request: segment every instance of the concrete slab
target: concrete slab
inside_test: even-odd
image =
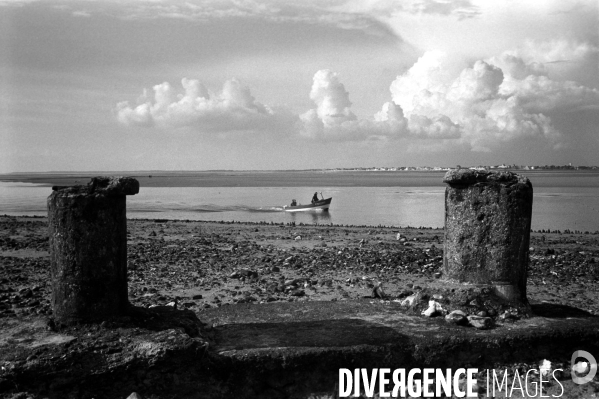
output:
[[[552,360],[568,359],[576,349],[599,355],[599,319],[574,308],[551,304],[532,305],[535,317],[483,331],[448,324],[441,318],[428,318],[406,313],[397,302],[364,299],[356,301],[243,304],[224,306],[196,314],[167,307],[133,310],[130,316],[98,325],[93,324],[70,327],[59,333],[45,330],[41,319],[0,321],[3,332],[0,350],[0,392],[30,392],[36,397],[61,398],[65,397],[98,398],[127,397],[133,390],[158,397],[213,398],[223,397],[252,398],[276,397],[307,398],[316,393],[334,396],[340,368],[452,368],[492,368],[506,364],[537,363],[544,358]],[[214,326],[207,329],[203,322]]]
[[[67,343],[75,339],[75,336],[54,332],[48,329],[45,321],[40,319],[23,321],[16,319],[7,319],[0,324],[2,328],[0,331],[0,352],[3,347],[12,346],[16,346],[26,348],[34,348],[46,345],[58,345]]]
[[[326,349],[326,362],[335,363],[335,353],[341,354],[356,350],[369,352],[372,356],[370,364],[361,363],[360,367],[396,367],[400,365],[442,367],[491,367],[498,362],[536,361],[551,357],[568,357],[575,349],[595,350],[599,349],[599,319],[577,309],[553,304],[533,304],[534,317],[498,326],[491,330],[481,330],[449,324],[442,318],[428,318],[406,313],[397,302],[364,299],[359,301],[275,303],[259,305],[242,304],[204,311],[199,315],[203,322],[212,323],[215,328],[215,353],[240,361],[251,354],[257,356],[277,356],[296,357]]]

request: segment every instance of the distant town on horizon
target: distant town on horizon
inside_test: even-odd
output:
[[[30,171],[14,172],[0,174],[0,176],[21,175],[50,175],[54,174],[67,175],[83,175],[109,173],[182,173],[215,172],[314,172],[316,171],[321,172],[326,171],[330,172],[343,171],[423,171],[441,172],[457,168],[480,170],[525,170],[529,171],[540,170],[562,170],[566,171],[583,170],[589,170],[594,171],[599,170],[599,166],[575,166],[570,163],[566,165],[521,165],[513,164],[466,166],[457,165],[452,167],[444,166],[396,166],[398,167],[384,166],[354,167],[336,168],[285,169],[258,170],[244,169],[221,169],[199,170],[161,170],[157,169],[149,170],[122,170],[118,171],[114,170],[76,171],[54,171],[34,172]]]
[[[570,163],[567,165],[523,165],[511,164],[491,165],[487,166],[483,165],[473,166],[464,166],[456,165],[455,167],[427,166],[383,167],[365,167],[343,168],[337,168],[325,169],[327,170],[360,171],[358,170],[369,171],[446,171],[452,169],[459,168],[481,170],[506,169],[527,170],[599,170],[599,166],[575,166]]]

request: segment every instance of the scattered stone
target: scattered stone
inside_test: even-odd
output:
[[[413,291],[409,289],[403,289],[398,295],[399,298],[404,298],[408,296],[413,294]]]
[[[464,311],[458,310],[454,310],[447,315],[445,316],[445,320],[450,323],[451,323],[458,325],[466,325],[468,324],[468,320],[467,316]]]
[[[492,319],[489,317],[484,317],[471,315],[467,317],[468,321],[470,325],[477,329],[483,330],[492,328],[494,324]]]
[[[374,298],[385,299],[387,296],[384,291],[382,287],[382,282],[380,282],[373,288],[372,293],[372,297]]]
[[[176,300],[167,303],[166,306],[173,307],[175,309],[177,309],[178,301],[178,299],[174,299]]]
[[[427,317],[431,317],[439,315],[443,313],[444,309],[442,308],[441,304],[437,302],[434,300],[430,300],[429,303],[429,307],[425,310],[421,314]]]
[[[400,302],[402,303],[400,303],[402,307],[409,307],[413,306],[416,301],[417,303],[417,299],[419,296],[419,294],[412,294]]]
[[[513,322],[521,318],[520,317],[518,314],[517,314],[509,310],[506,311],[500,315],[499,314],[498,320],[506,322]]]
[[[357,243],[365,233],[357,228],[347,236],[342,228],[327,233],[321,226],[305,226],[291,234],[278,226],[255,230],[255,226],[194,222],[162,221],[158,224],[129,219],[130,240],[127,250],[128,265],[135,263],[137,270],[128,269],[129,299],[134,305],[146,308],[152,305],[163,306],[177,294],[189,301],[194,293],[201,293],[194,306],[192,301],[180,303],[181,308],[191,308],[201,320],[202,309],[235,303],[235,298],[242,298],[241,302],[256,303],[294,300],[337,300],[345,298],[357,299],[371,294],[379,278],[384,278],[384,288],[387,298],[399,303],[420,290],[449,310],[454,303],[452,294],[433,290],[426,286],[442,268],[442,245],[436,244],[437,248],[429,247],[432,237],[429,233],[409,248],[395,241],[395,232],[373,248],[369,245],[359,249]],[[585,306],[599,314],[597,302],[588,295],[599,280],[599,268],[590,266],[591,259],[599,257],[597,234],[570,238],[548,234],[546,243],[535,233],[530,244],[536,248],[530,264],[529,285],[537,300],[550,300],[576,307],[586,300]],[[25,258],[3,257],[0,281],[0,317],[14,318],[32,314],[50,315],[49,259],[45,258]],[[0,230],[0,247],[7,252],[18,246],[34,250],[47,247],[47,224],[39,221],[40,232],[18,243],[8,227]],[[484,295],[464,296],[457,306],[475,314],[484,310],[492,318],[502,314],[506,322],[516,321],[519,313],[501,307],[489,308]],[[417,315],[428,306],[429,300],[421,295],[407,303]],[[290,239],[301,234],[305,246],[290,246]],[[318,234],[329,242],[329,248],[316,246]],[[110,334],[116,324],[107,324],[100,332]],[[148,239],[148,233],[155,229],[159,239]],[[256,271],[260,278],[252,278],[244,270]],[[383,235],[377,231],[370,244],[378,241]],[[231,273],[243,271],[239,279],[230,278]],[[18,231],[26,228],[25,222],[18,221]],[[444,320],[455,318],[455,322],[467,317],[454,315]],[[289,290],[282,284],[290,280],[294,282]],[[480,300],[474,301],[472,309],[466,304],[478,296]],[[27,290],[30,286],[33,296],[25,298]],[[443,293],[443,300],[434,298],[436,293]],[[545,255],[547,248],[555,249],[552,254]],[[349,279],[354,286],[344,284]],[[219,301],[212,302],[216,294]]]

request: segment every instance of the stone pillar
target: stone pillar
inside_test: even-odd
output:
[[[445,194],[445,233],[443,271],[445,279],[450,281],[494,286],[499,296],[511,301],[527,304],[526,290],[533,194],[532,185],[527,178],[508,171],[495,172],[459,169],[447,171],[443,181],[447,184]]]
[[[98,321],[115,316],[123,315],[128,309],[127,258],[126,196],[139,193],[139,183],[135,178],[121,177],[94,177],[86,186],[59,187],[55,186],[47,201],[48,208],[52,295],[51,299],[54,317],[57,323],[68,324],[86,321]]]

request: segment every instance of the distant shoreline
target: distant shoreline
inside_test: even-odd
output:
[[[163,174],[174,174],[181,175],[202,173],[254,173],[258,174],[265,173],[323,173],[346,172],[425,172],[440,173],[456,168],[454,167],[442,167],[421,166],[417,167],[369,167],[335,168],[293,169],[275,169],[267,170],[219,169],[197,170],[123,170],[103,171],[99,170],[93,171],[51,171],[37,172],[29,171],[5,173],[0,173],[0,180],[4,177],[8,177],[25,175],[60,176],[103,175],[115,175],[119,174],[132,175]],[[506,170],[519,172],[559,171],[563,172],[582,171],[592,171],[599,172],[599,166],[580,166],[564,165],[560,166],[552,165],[537,166],[515,165],[501,165],[497,166],[463,166],[462,169],[473,169]]]
[[[446,171],[409,171],[331,170],[305,171],[172,171],[132,172],[123,171],[111,172],[73,172],[57,173],[53,172],[0,174],[0,182],[29,183],[51,186],[56,185],[67,186],[87,184],[92,177],[104,175],[123,175],[137,178],[142,187],[315,187],[444,187],[442,180]],[[526,176],[530,179],[534,187],[599,187],[599,170],[521,170],[507,169]]]

